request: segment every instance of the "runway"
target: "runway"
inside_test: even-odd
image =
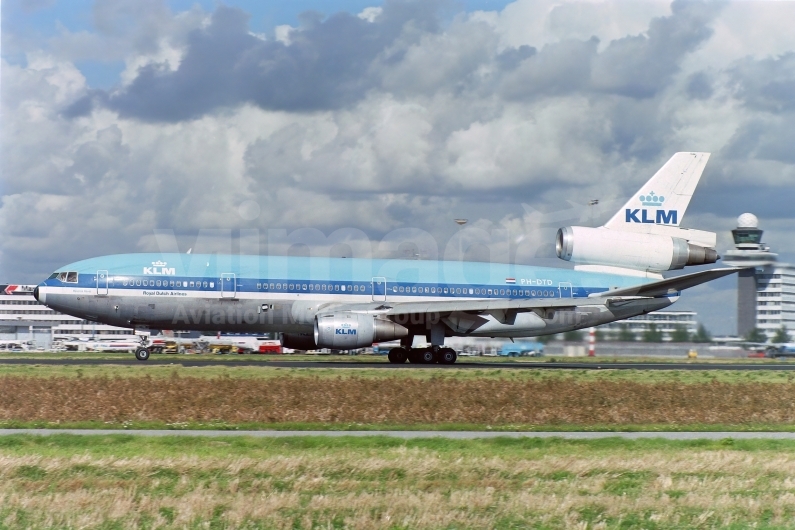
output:
[[[187,367],[215,366],[242,367],[287,368],[360,369],[380,369],[391,370],[412,369],[435,370],[464,369],[520,369],[591,370],[685,370],[696,371],[727,370],[734,371],[767,370],[786,371],[795,370],[795,363],[782,362],[774,363],[707,363],[677,362],[614,362],[607,359],[604,363],[594,362],[504,362],[497,363],[461,361],[453,365],[424,364],[406,364],[396,365],[385,362],[306,361],[233,361],[219,360],[153,359],[143,362],[132,359],[70,359],[0,358],[0,365],[48,365],[71,366],[110,365],[133,366],[152,366],[171,365]]]
[[[356,437],[383,436],[404,439],[417,439],[438,438],[463,440],[505,438],[553,438],[589,440],[610,438],[635,439],[659,438],[669,440],[689,440],[758,439],[795,440],[795,432],[610,432],[529,432],[455,431],[279,431],[273,430],[251,431],[221,430],[117,430],[105,429],[101,430],[81,429],[0,429],[0,436],[24,434],[42,436],[66,434],[96,436],[119,435],[129,435],[155,437],[173,436],[188,437],[237,437],[276,438],[317,436],[336,437]]]

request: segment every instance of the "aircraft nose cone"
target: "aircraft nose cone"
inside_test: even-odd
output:
[[[36,300],[40,303],[44,305],[46,305],[46,293],[40,292],[40,286],[36,286],[33,291],[33,295]]]

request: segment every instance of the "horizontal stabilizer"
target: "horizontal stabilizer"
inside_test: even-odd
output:
[[[607,291],[590,296],[592,297],[635,296],[652,297],[670,295],[678,292],[734,273],[743,269],[739,267],[731,267],[729,268],[718,268],[682,275],[654,282],[630,287]]]

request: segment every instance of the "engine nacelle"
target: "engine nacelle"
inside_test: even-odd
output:
[[[580,264],[618,267],[638,270],[661,271],[681,269],[686,266],[715,263],[719,257],[715,249],[694,245],[681,238],[654,234],[620,231],[604,228],[594,228],[573,226],[559,229],[556,238],[556,253],[559,258]]]
[[[293,334],[282,334],[280,340],[282,347],[298,350],[302,350],[304,351],[317,349],[317,346],[314,340],[314,335],[311,333],[297,333]]]
[[[408,329],[387,319],[375,317],[371,315],[358,313],[335,313],[331,314],[319,315],[315,318],[314,331],[314,340],[318,347],[322,348],[345,349],[351,349],[371,346],[375,342],[389,341],[408,336]]]

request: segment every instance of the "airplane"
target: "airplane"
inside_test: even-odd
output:
[[[709,157],[709,153],[678,152],[602,227],[562,227],[556,234],[557,257],[575,264],[573,269],[508,264],[449,261],[161,253],[113,255],[84,260],[61,267],[34,289],[35,298],[52,309],[88,320],[122,327],[220,332],[281,333],[283,347],[304,350],[325,348],[344,350],[368,347],[376,342],[401,341],[387,356],[392,363],[455,364],[458,354],[443,343],[448,336],[515,338],[553,334],[594,326],[662,309],[677,301],[682,290],[737,272],[740,268],[714,268],[664,279],[662,272],[717,262],[716,233],[679,227]],[[142,362],[149,358],[150,350],[142,345],[134,354]],[[416,336],[425,337],[429,347],[413,348]]]

